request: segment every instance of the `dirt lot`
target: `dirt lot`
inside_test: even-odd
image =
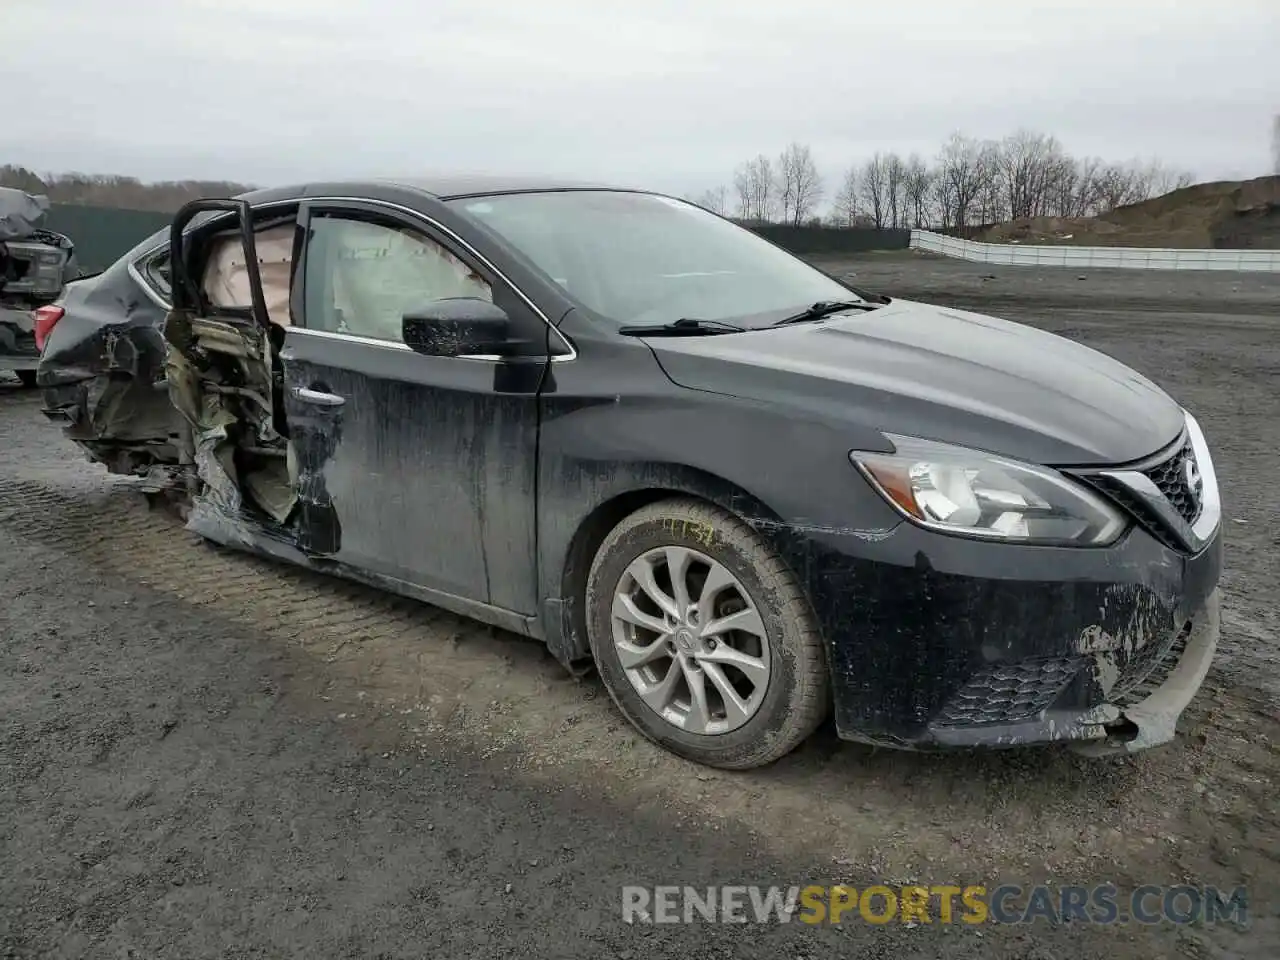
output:
[[[1280,471],[1280,278],[1024,271],[898,255],[874,255],[824,266],[888,293],[981,308],[1084,340],[1154,376],[1199,417],[1214,446],[1225,495],[1228,544],[1222,656],[1174,745],[1134,758],[1098,763],[1055,750],[972,756],[916,756],[840,744],[829,731],[769,771],[732,775],[695,768],[637,740],[593,680],[572,682],[538,646],[432,609],[204,545],[80,458],[40,416],[34,396],[0,388],[0,708],[0,957],[137,957],[596,956],[1025,958],[1274,957],[1280,952],[1280,831],[1276,794],[1280,756],[1280,680],[1276,471]],[[621,885],[839,882],[1199,884],[1250,888],[1250,926],[939,926],[627,926],[619,915]]]

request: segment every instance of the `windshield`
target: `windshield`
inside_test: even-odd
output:
[[[745,229],[684,201],[647,194],[603,191],[566,191],[467,198],[451,201],[508,241],[585,308],[620,325],[664,324],[683,318],[730,321],[746,326],[762,326],[819,301],[858,299],[850,289]]]

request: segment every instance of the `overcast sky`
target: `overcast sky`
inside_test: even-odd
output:
[[[19,95],[0,113],[0,160],[43,170],[127,173],[147,179],[224,178],[265,184],[326,176],[474,171],[567,174],[690,193],[729,182],[735,165],[761,151],[774,155],[791,140],[809,144],[828,177],[881,149],[931,156],[951,130],[997,138],[1022,125],[1057,135],[1072,152],[1119,160],[1155,156],[1207,178],[1256,176],[1267,172],[1270,119],[1280,108],[1280,0],[627,0],[122,0],[0,0],[0,88]]]

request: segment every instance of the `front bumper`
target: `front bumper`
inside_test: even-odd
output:
[[[1116,720],[1103,723],[1103,736],[1071,744],[1073,749],[1091,756],[1119,752],[1132,752],[1165,743],[1175,738],[1177,720],[1198,691],[1209,671],[1220,635],[1220,592],[1216,589],[1203,608],[1200,622],[1193,624],[1185,647],[1172,649],[1154,667],[1151,674],[1140,687],[1144,695],[1130,706],[1118,706]],[[1107,711],[1117,705],[1108,703]]]
[[[1140,749],[1171,740],[1177,719],[1206,676],[1218,641],[1222,548],[1220,527],[1197,555],[1181,555],[1136,526],[1114,546],[1101,549],[1030,547],[948,537],[903,522],[878,540],[819,533],[791,541],[793,568],[801,571],[827,640],[837,730],[846,739],[902,748],[1003,747],[1067,741],[1091,754]]]

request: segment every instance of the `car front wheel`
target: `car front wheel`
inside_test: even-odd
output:
[[[602,679],[619,709],[645,736],[681,756],[711,766],[732,769],[756,768],[782,757],[809,736],[826,715],[829,703],[827,672],[820,633],[807,599],[790,570],[757,532],[729,512],[695,499],[673,499],[652,504],[625,518],[601,543],[588,577],[586,606],[590,644]]]

